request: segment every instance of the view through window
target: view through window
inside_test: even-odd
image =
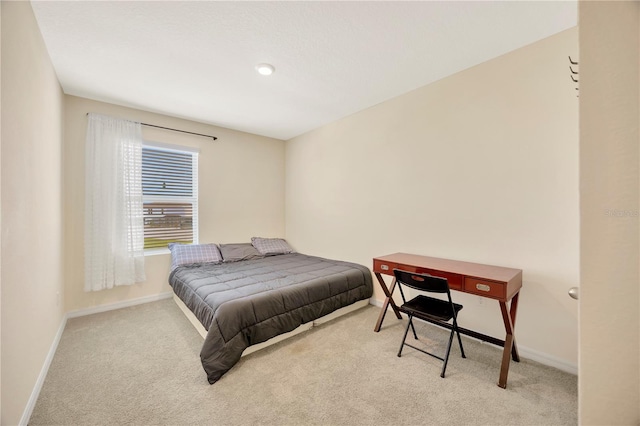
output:
[[[197,243],[197,202],[198,198],[197,187],[197,153],[160,147],[145,143],[142,152],[142,176],[144,223],[144,249],[155,249],[166,248],[168,244],[173,242],[184,243]]]

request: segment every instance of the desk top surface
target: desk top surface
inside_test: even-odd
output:
[[[374,262],[377,261],[408,265],[429,269],[443,271],[462,275],[466,276],[482,278],[507,283],[522,275],[522,270],[518,269],[455,260],[438,258],[412,254],[402,253],[396,253],[373,258]],[[394,272],[390,271],[391,275]]]

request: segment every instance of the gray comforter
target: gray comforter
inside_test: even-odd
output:
[[[219,264],[200,264],[177,267],[170,275],[169,282],[177,296],[181,298],[208,331],[201,353],[201,360],[210,384],[214,383],[238,362],[243,351],[249,346],[293,330],[302,324],[307,323],[357,301],[371,297],[373,291],[371,273],[368,268],[361,265],[295,253],[284,255],[272,256],[261,259]]]

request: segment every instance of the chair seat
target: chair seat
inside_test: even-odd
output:
[[[419,273],[394,269],[394,275],[404,303],[398,309],[409,316],[401,345],[397,355],[401,358],[402,350],[405,345],[443,361],[443,365],[440,376],[444,378],[454,334],[456,334],[462,357],[466,359],[457,323],[458,312],[462,309],[462,305],[453,303],[447,279]],[[406,338],[410,327],[413,331],[413,335],[417,341],[418,337],[413,322],[414,317],[451,329],[446,351],[443,357],[406,343]],[[446,294],[448,300],[444,300],[426,296],[421,294],[406,302],[404,293],[402,289],[403,285],[423,292]],[[453,319],[452,325],[447,323]]]
[[[400,307],[400,311],[418,318],[447,322],[453,318],[453,311],[449,302],[443,300],[421,295],[418,296],[406,302]],[[453,303],[456,314],[461,310],[463,306],[459,304]]]

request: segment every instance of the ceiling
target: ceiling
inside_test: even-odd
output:
[[[355,2],[302,1],[298,2],[147,1],[33,1],[32,6],[62,88],[68,94],[136,108],[285,140],[293,137],[569,28],[577,25],[577,5],[575,1],[469,1]],[[255,65],[263,62],[275,65],[275,73],[267,77],[256,73]]]

